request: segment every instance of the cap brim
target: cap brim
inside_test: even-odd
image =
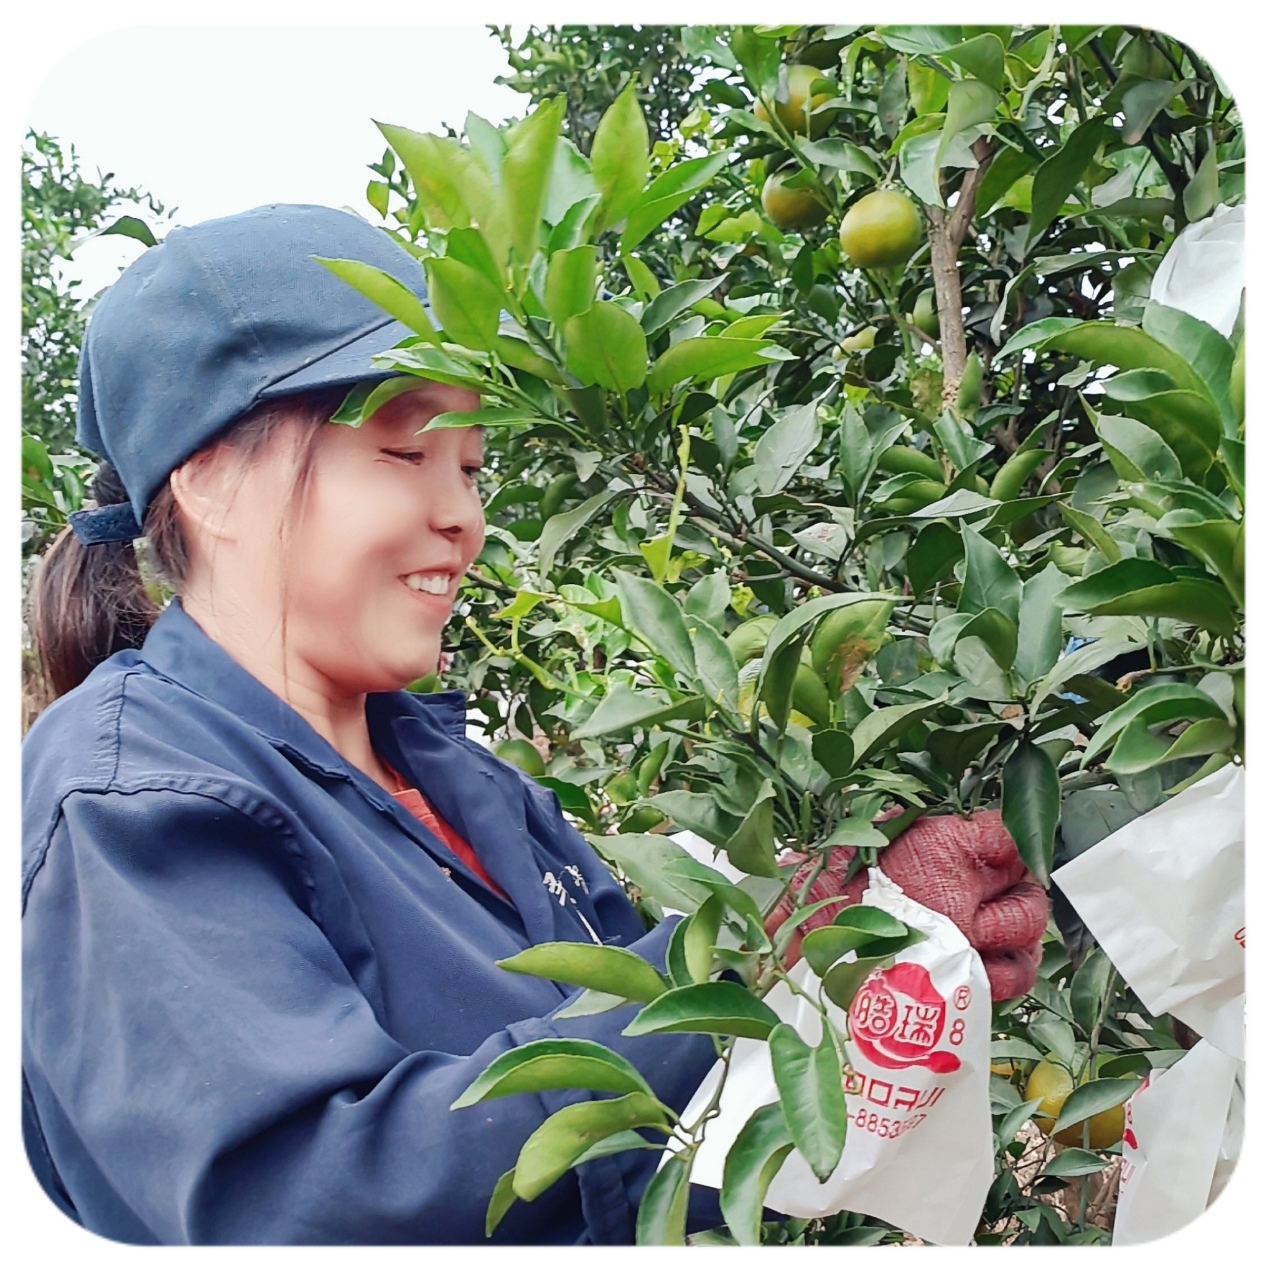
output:
[[[375,368],[372,362],[374,357],[387,351],[406,338],[416,336],[409,327],[395,320],[389,321],[272,385],[259,394],[258,400],[272,399],[278,396],[357,383],[361,381],[386,378],[396,376],[394,372]]]

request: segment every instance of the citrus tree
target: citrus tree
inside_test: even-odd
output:
[[[917,816],[997,806],[1035,878],[1243,751],[1243,341],[1149,298],[1154,270],[1179,230],[1243,196],[1243,138],[1231,95],[1193,50],[1157,33],[1110,27],[785,27],[660,31],[661,48],[681,47],[696,91],[676,131],[655,141],[632,77],[613,96],[587,139],[582,108],[553,93],[503,128],[471,115],[462,136],[433,136],[390,125],[369,198],[426,271],[432,315],[399,283],[358,262],[327,264],[416,333],[381,360],[398,377],[354,390],[338,417],[354,426],[424,376],[479,392],[493,463],[486,544],[463,594],[442,679],[470,690],[487,734],[518,748],[652,919],[680,910],[663,973],[613,948],[551,943],[502,964],[584,988],[566,1016],[634,1003],[630,1034],[706,1033],[725,1062],[740,1037],[768,1040],[780,1096],[741,1131],[724,1169],[725,1241],[862,1242],[900,1237],[857,1216],[761,1225],[769,1178],[794,1147],[822,1180],[838,1163],[847,1125],[838,1033],[809,1047],[761,998],[788,975],[786,947],[816,908],[807,890],[837,848],[866,864]],[[976,1239],[985,1243],[1105,1243],[1107,1219],[1089,1201],[1114,1160],[1114,1114],[1148,1071],[1186,1049],[1185,1030],[1146,1011],[1060,901],[1033,993],[995,1006],[991,1097],[997,1169]],[[634,1146],[670,1145],[639,1210],[639,1243],[683,1243],[690,1168],[714,1105],[684,1125],[625,1061],[584,1040],[557,1038],[500,1057],[455,1105],[528,1089],[581,1088],[612,1095],[563,1108],[538,1129],[493,1194],[491,1229],[516,1198],[533,1199],[575,1163]],[[833,1006],[847,1010],[865,976],[914,940],[904,924],[860,906],[804,937],[803,951]],[[524,53],[527,88],[559,82],[546,72],[580,33],[543,33]],[[683,830],[707,839],[743,877],[732,883],[668,839]],[[771,938],[763,925],[797,863],[812,869],[789,918]],[[446,413],[433,429],[475,420]]]

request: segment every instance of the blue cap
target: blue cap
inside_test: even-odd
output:
[[[315,260],[314,256],[360,260],[390,273],[426,304],[425,276],[420,263],[389,235],[352,214],[320,206],[281,204],[173,230],[162,243],[145,251],[107,290],[91,315],[81,356],[77,442],[114,465],[129,496],[135,524],[125,528],[113,506],[85,513],[75,525],[81,542],[116,541],[139,532],[148,505],[174,468],[212,441],[254,407],[282,396],[394,375],[374,368],[371,360],[412,333]]]

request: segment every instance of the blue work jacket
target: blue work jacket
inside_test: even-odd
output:
[[[636,1007],[565,1021],[549,1017],[576,989],[498,969],[494,962],[533,944],[559,939],[627,946],[662,968],[670,925],[648,932],[599,858],[563,818],[555,795],[464,736],[464,695],[370,694],[366,712],[374,748],[467,839],[510,902],[494,894],[426,826],[332,748],[299,715],[243,669],[174,602],[165,609],[140,650],[119,652],[41,715],[24,742],[24,1131],[32,1167],[54,1201],[94,1233],[136,1243],[480,1243],[490,1193],[531,1132],[556,1108],[593,1096],[581,1091],[518,1095],[451,1112],[450,1105],[487,1064],[509,1048],[546,1036],[586,1037],[616,1049],[640,1069],[663,1100],[679,1111],[715,1061],[707,1036],[621,1037]],[[657,1159],[643,1150],[583,1163],[532,1203],[516,1202],[493,1239],[510,1243],[631,1243],[637,1204]]]

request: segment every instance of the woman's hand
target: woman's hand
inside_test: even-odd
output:
[[[1043,888],[1030,878],[997,810],[984,810],[970,818],[954,815],[921,818],[881,853],[878,865],[911,899],[950,918],[980,954],[989,977],[995,1002],[1028,993],[1034,985],[1041,952],[1040,941],[1048,919],[1048,898]],[[838,845],[830,851],[827,868],[817,876],[806,898],[810,903],[841,895],[843,900],[813,914],[797,931],[788,950],[788,967],[798,959],[801,935],[828,923],[846,906],[860,902],[869,878],[864,869],[845,882],[855,849]],[[765,923],[770,937],[794,908],[794,902],[814,866],[813,858],[800,863],[788,891]]]

